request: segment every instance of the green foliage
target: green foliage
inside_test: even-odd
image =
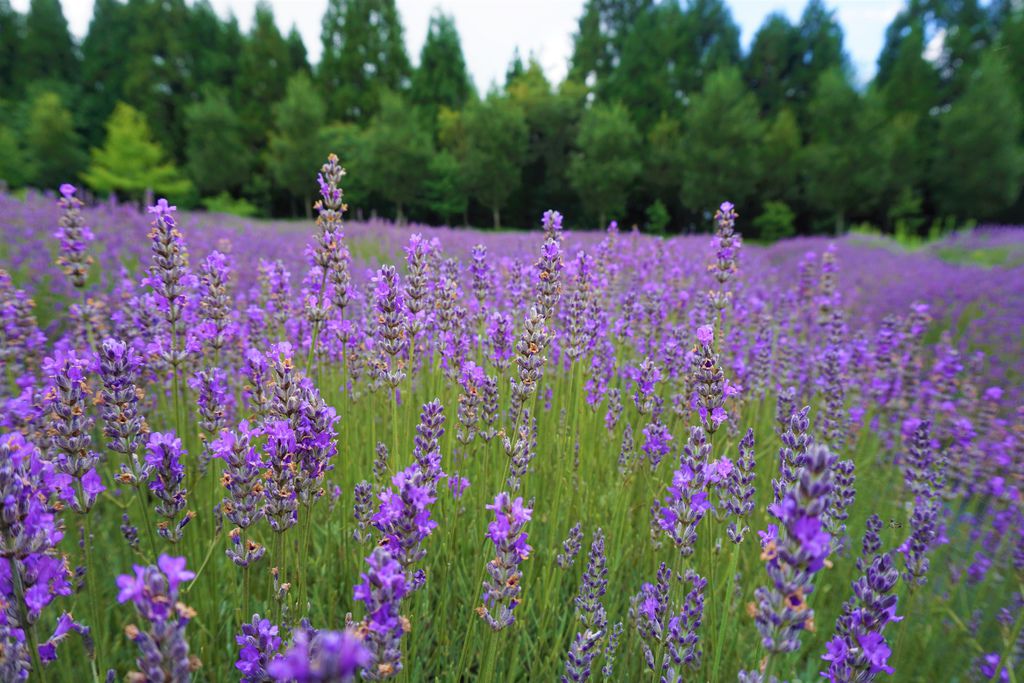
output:
[[[628,111],[621,105],[602,105],[598,104],[587,110],[582,117],[576,143],[578,151],[573,157],[569,169],[570,182],[579,195],[586,210],[598,219],[598,225],[603,226],[609,215],[620,216],[624,211],[631,187],[642,170],[640,154],[640,134],[630,119]]]
[[[421,196],[427,167],[433,155],[433,146],[430,132],[421,120],[418,112],[411,108],[403,98],[394,93],[383,92],[379,111],[371,121],[364,134],[361,171],[370,190],[396,206],[398,221],[404,220],[403,209],[409,206]]]
[[[10,127],[0,124],[0,182],[4,183],[9,188],[16,188],[22,186],[28,179],[26,173],[28,169],[28,158],[21,146],[16,132]]]
[[[100,194],[114,193],[125,198],[140,200],[146,191],[150,190],[157,194],[177,198],[191,193],[192,185],[166,156],[160,144],[154,141],[149,127],[143,114],[127,104],[118,103],[106,125],[106,140],[103,146],[92,150],[90,166],[82,175],[82,179],[91,189]]]
[[[844,229],[847,217],[855,209],[865,212],[875,208],[892,181],[891,168],[893,141],[887,134],[881,100],[874,92],[862,99],[841,69],[836,68],[824,73],[808,109],[809,141],[801,156],[805,173],[806,201],[826,216],[831,216],[834,228],[837,232]]]
[[[253,158],[244,142],[240,118],[223,93],[210,90],[201,101],[189,106],[186,111],[187,145],[186,149],[187,169],[199,192],[205,195],[225,193],[230,190],[236,190],[245,184],[251,171]]]
[[[760,174],[761,161],[759,151],[763,136],[763,125],[758,117],[758,102],[745,87],[738,69],[730,67],[716,72],[709,77],[704,90],[693,98],[685,117],[681,160],[682,166],[681,200],[686,207],[695,213],[709,210],[726,200],[742,207],[753,197]]]
[[[85,165],[85,156],[80,138],[75,130],[71,112],[66,108],[57,94],[50,92],[42,92],[34,97],[29,104],[27,120],[24,132],[24,148],[29,161],[26,180],[37,187],[55,189],[63,182],[74,181]]]
[[[760,151],[763,171],[759,183],[759,196],[766,201],[778,201],[793,203],[799,200],[799,184],[801,133],[797,119],[789,108],[780,110],[767,126]]]
[[[668,225],[671,219],[669,212],[661,200],[657,200],[648,206],[645,212],[647,229],[653,233],[660,234],[664,233],[665,229]]]
[[[330,0],[322,22],[321,38],[323,53],[318,69],[318,76],[332,116],[365,124],[376,111],[382,90],[400,91],[406,88],[411,75],[411,67],[405,49],[402,26],[394,0]]]
[[[412,79],[410,96],[413,103],[429,108],[432,122],[439,106],[460,109],[476,94],[467,70],[458,34],[453,17],[438,10],[431,16],[426,39],[420,55],[420,63]]]
[[[501,227],[501,210],[522,181],[522,164],[526,147],[528,130],[522,109],[511,100],[492,91],[482,102],[471,104],[463,113],[461,125],[464,137],[460,147],[461,159],[469,193],[492,212],[494,227]]]
[[[999,50],[991,50],[982,58],[981,65],[968,84],[963,96],[940,120],[934,174],[937,200],[940,211],[963,218],[971,216],[981,219],[992,217],[1017,199],[1024,179],[1024,151],[1021,146],[1023,118],[1021,104],[1006,86],[1009,79],[1008,68]]]
[[[311,212],[312,198],[315,188],[309,177],[309,169],[318,167],[322,155],[319,132],[325,121],[325,106],[309,77],[300,72],[289,80],[284,99],[273,108],[274,128],[270,135],[266,157],[267,166],[276,185],[294,197],[302,197],[307,215]]]
[[[21,64],[19,59],[22,48],[22,17],[10,6],[10,0],[0,0],[0,93],[14,94],[18,85],[18,80],[21,76],[20,70]]]
[[[202,205],[208,212],[229,214],[241,217],[253,217],[258,215],[259,211],[258,207],[250,202],[243,198],[235,198],[226,192],[222,192],[215,196],[205,198],[200,201]]]
[[[777,201],[767,201],[764,206],[762,213],[754,219],[753,226],[760,239],[771,242],[790,237],[796,234],[795,223],[795,214],[785,202]]]
[[[244,41],[239,59],[239,82],[236,89],[244,130],[250,143],[263,139],[274,124],[274,107],[285,95],[293,70],[288,45],[277,27],[271,6],[262,1],[256,8],[252,28]]]
[[[464,189],[465,184],[460,163],[452,153],[446,150],[442,150],[435,153],[428,166],[425,187],[426,207],[441,217],[443,224],[451,224],[453,217],[463,215],[467,209],[468,197]]]
[[[61,6],[60,0],[31,0],[28,13],[25,19],[25,35],[18,54],[19,80],[24,86],[32,83],[56,81],[69,84],[74,82],[77,69],[77,64],[74,45]]]

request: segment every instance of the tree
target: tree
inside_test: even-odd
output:
[[[870,91],[863,100],[840,68],[834,68],[822,74],[808,107],[808,142],[801,155],[805,176],[806,198],[808,204],[831,220],[837,233],[844,229],[847,217],[855,211],[863,215],[877,208],[886,189],[891,183],[892,140],[886,134],[884,107],[878,94]]]
[[[761,147],[762,174],[759,183],[758,194],[761,201],[777,200],[791,205],[799,199],[799,155],[801,147],[801,133],[795,116],[789,108],[780,111],[768,124]]]
[[[187,136],[186,156],[188,173],[202,196],[217,195],[224,192],[235,191],[246,183],[252,167],[252,156],[244,142],[240,118],[222,91],[208,88],[202,100],[189,106],[185,111]]]
[[[664,204],[666,209],[670,206],[678,205],[678,191],[682,168],[681,162],[682,152],[682,130],[680,121],[663,114],[650,130],[647,135],[646,153],[642,181],[650,192]]]
[[[426,39],[420,55],[420,64],[413,76],[410,96],[413,103],[428,109],[431,121],[435,120],[438,107],[443,106],[460,110],[475,93],[467,71],[458,33],[453,18],[445,13],[438,11],[431,16]]]
[[[0,0],[0,92],[12,95],[16,93],[15,88],[20,85],[20,55],[22,51],[23,29],[21,16],[11,6],[9,0]]]
[[[570,67],[569,77],[592,88],[596,86],[616,69],[620,61],[626,40],[636,22],[654,5],[653,0],[587,0],[583,13],[580,18],[578,31],[573,36],[573,51]]]
[[[576,143],[578,151],[573,157],[569,169],[569,176],[572,186],[581,197],[585,209],[598,218],[598,225],[604,226],[609,214],[620,215],[624,212],[631,187],[642,170],[642,163],[640,158],[641,138],[626,109],[620,105],[605,105],[597,104],[583,114]]]
[[[505,218],[519,225],[530,223],[546,209],[556,207],[569,214],[578,200],[568,181],[568,166],[575,143],[579,121],[586,96],[585,87],[569,79],[556,91],[545,76],[539,63],[534,59],[524,71],[507,86],[508,97],[522,109],[527,126],[528,143],[523,163],[523,182],[510,201],[512,215]]]
[[[83,59],[80,78],[82,87],[82,93],[79,105],[79,119],[90,147],[102,144],[104,126],[118,101],[124,98],[125,83],[128,77],[129,60],[125,58],[124,47],[130,44],[133,38],[135,21],[134,14],[136,7],[123,4],[117,0],[96,0],[88,31],[82,46]]]
[[[454,154],[447,150],[440,150],[434,154],[429,163],[425,185],[425,202],[427,207],[441,217],[443,224],[450,225],[452,216],[462,216],[467,211],[468,199],[461,164]]]
[[[398,94],[384,92],[379,111],[372,120],[364,135],[362,172],[370,189],[385,200],[396,205],[397,221],[404,222],[404,209],[420,198],[425,178],[425,171],[433,156],[433,146],[430,132],[420,119],[419,113],[409,107]]]
[[[365,124],[375,113],[380,102],[380,94],[383,90],[402,91],[408,87],[411,69],[403,38],[403,30],[394,0],[330,0],[322,22],[321,36],[323,52],[318,71],[320,85],[328,97],[328,106],[332,116]]]
[[[252,144],[257,144],[266,139],[267,133],[273,124],[273,107],[284,97],[293,71],[288,46],[277,27],[271,6],[264,1],[256,6],[252,27],[244,42],[240,57],[239,78],[235,91],[247,140]]]
[[[25,35],[19,55],[19,68],[22,83],[26,85],[30,83],[43,81],[73,84],[77,79],[78,64],[74,45],[59,0],[32,0],[25,21]]]
[[[27,181],[28,161],[21,146],[17,133],[12,129],[0,123],[0,183],[4,184],[9,188],[20,187]]]
[[[189,35],[188,40],[195,63],[193,79],[197,89],[210,84],[225,88],[236,82],[238,74],[238,56],[241,52],[244,42],[237,21],[233,15],[226,22],[222,22],[208,0],[200,0],[192,5],[189,14]]]
[[[71,112],[64,106],[59,95],[51,92],[42,92],[34,97],[29,106],[26,125],[23,133],[25,149],[29,162],[28,181],[39,188],[57,188],[61,183],[75,180],[86,163],[80,137],[75,130]]]
[[[469,193],[485,206],[491,210],[496,228],[501,226],[501,210],[522,181],[522,164],[525,157],[528,133],[524,115],[520,106],[492,91],[482,102],[469,104],[463,115],[462,126],[465,136],[462,161]]]
[[[1007,85],[1011,75],[1000,51],[993,49],[983,55],[980,66],[968,83],[963,95],[941,119],[936,150],[937,162],[933,169],[936,201],[941,212],[963,218],[970,217],[982,220],[996,216],[998,212],[1014,203],[1019,195],[1024,177],[1024,153],[1021,143],[1023,113],[1019,102]]]
[[[728,199],[741,208],[753,198],[760,172],[759,148],[763,135],[763,126],[758,117],[758,102],[745,87],[737,67],[728,67],[712,74],[701,92],[694,97],[684,119],[684,132],[681,158],[682,168],[681,199],[684,206],[696,213],[702,213]]]
[[[289,66],[292,72],[302,71],[309,75],[313,74],[311,68],[308,58],[307,50],[297,27],[293,25],[288,34],[286,41],[288,49],[289,59]]]
[[[794,74],[794,96],[799,105],[798,111],[802,112],[822,73],[832,69],[844,69],[847,65],[843,47],[843,31],[835,16],[835,11],[827,8],[822,0],[808,0],[797,27],[799,39],[799,67]]]
[[[316,169],[325,156],[319,132],[325,121],[326,110],[323,101],[308,76],[300,72],[292,77],[288,82],[284,99],[273,108],[274,128],[269,137],[266,163],[275,183],[293,198],[302,197],[307,218],[311,215],[312,195],[315,186],[311,179],[311,169]]]
[[[83,181],[97,193],[116,193],[124,197],[140,200],[147,190],[170,197],[188,196],[192,190],[191,184],[167,158],[162,148],[154,139],[143,114],[127,104],[118,103],[106,125],[106,140],[102,148],[93,148],[89,168],[82,175]]]
[[[801,65],[800,45],[801,39],[799,29],[791,24],[784,14],[774,13],[767,17],[755,36],[744,65],[744,74],[747,82],[757,96],[764,114],[774,114],[796,98],[794,75]]]

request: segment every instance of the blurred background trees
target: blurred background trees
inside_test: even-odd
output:
[[[833,232],[865,220],[886,229],[926,231],[934,222],[976,220],[1024,223],[1024,5],[1010,0],[910,0],[888,28],[873,81],[857,82],[833,11],[821,0],[809,0],[798,21],[770,14],[745,50],[725,0],[584,0],[565,81],[553,84],[536,60],[513,54],[505,81],[478,95],[466,66],[455,20],[435,11],[416,65],[406,52],[402,21],[393,0],[330,0],[322,22],[322,59],[311,65],[298,31],[281,32],[269,3],[258,4],[248,33],[214,11],[208,0],[96,0],[88,33],[79,43],[70,35],[59,0],[32,0],[24,15],[0,0],[0,177],[10,187],[52,188],[66,180],[84,182],[94,193],[136,200],[148,189],[171,194],[180,205],[239,206],[271,216],[308,215],[316,189],[310,175],[330,149],[349,167],[345,193],[355,213],[424,222],[527,227],[547,208],[559,208],[573,227],[597,227],[612,219],[654,231],[703,229],[714,206],[729,198],[749,221],[746,233],[770,239],[796,233]]]

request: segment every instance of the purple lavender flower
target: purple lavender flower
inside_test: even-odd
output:
[[[675,668],[679,666],[695,669],[700,667],[702,652],[699,643],[699,629],[702,623],[705,580],[691,570],[675,578],[689,583],[691,587],[684,599],[681,608],[674,606],[670,595],[673,572],[663,562],[658,572],[656,584],[644,583],[640,592],[630,599],[629,616],[641,639],[641,645],[647,667],[667,680],[680,680],[683,673]],[[661,662],[657,661],[656,652],[662,653]]]
[[[319,631],[311,636],[306,630],[300,629],[295,634],[291,647],[268,665],[268,673],[273,681],[298,681],[304,683],[347,683],[355,680],[357,673],[370,665],[372,661],[372,654],[357,635],[349,631]],[[372,680],[376,680],[371,676],[367,675]]]
[[[239,425],[237,432],[226,430],[212,443],[211,449],[214,456],[224,461],[225,467],[221,482],[229,496],[222,500],[220,508],[225,517],[236,527],[229,534],[232,544],[225,552],[237,566],[245,567],[263,558],[266,548],[248,537],[248,530],[263,517],[263,485],[261,481],[263,466],[259,453],[252,441],[260,436],[259,430],[250,429],[248,422],[243,420]]]
[[[138,376],[142,366],[142,360],[132,347],[117,339],[105,339],[99,350],[99,370],[103,387],[99,394],[101,414],[108,448],[127,457],[128,462],[121,467],[133,478],[129,483],[145,478],[140,471],[140,462],[137,456],[139,442],[143,434],[148,433],[148,427],[138,407],[141,391],[137,386]]]
[[[375,306],[377,313],[377,332],[380,338],[380,347],[383,353],[379,361],[378,374],[382,382],[395,389],[405,376],[403,355],[408,342],[403,297],[400,290],[398,273],[393,266],[385,265],[378,271],[374,281]]]
[[[174,214],[176,207],[169,205],[166,199],[160,198],[156,205],[148,207],[148,212],[154,215],[150,236],[153,261],[148,275],[142,282],[152,288],[162,317],[166,325],[169,341],[159,347],[160,357],[177,372],[186,359],[188,353],[183,343],[187,332],[185,316],[191,290],[198,284],[198,279],[189,271],[188,256],[181,234],[177,229]]]
[[[242,624],[240,634],[236,636],[236,642],[241,648],[235,666],[242,674],[241,683],[262,683],[271,680],[268,668],[279,657],[282,641],[278,634],[278,626],[257,614],[252,617],[252,622]]]
[[[693,554],[697,538],[697,527],[711,507],[707,489],[707,470],[705,465],[710,454],[711,448],[701,427],[691,427],[689,439],[680,460],[680,465],[673,475],[664,504],[651,509],[657,512],[657,523],[660,528],[670,539],[684,558]]]
[[[172,433],[153,432],[148,439],[145,462],[152,471],[152,478],[149,482],[149,488],[158,501],[155,509],[158,515],[165,518],[156,525],[159,535],[173,543],[180,541],[184,529],[196,515],[193,511],[184,512],[187,505],[185,482],[185,471],[182,459],[186,454],[181,445],[181,440]]]
[[[77,189],[72,185],[65,183],[60,186],[61,198],[57,201],[62,213],[55,236],[59,243],[60,254],[56,262],[75,288],[81,289],[85,286],[89,268],[93,261],[92,256],[88,254],[88,245],[96,238],[87,225],[81,211],[83,204],[75,195]]]
[[[430,505],[437,499],[417,465],[413,464],[405,470],[396,474],[391,481],[395,488],[379,493],[380,503],[378,511],[372,518],[373,524],[384,536],[381,544],[390,554],[408,572],[411,566],[424,558],[427,550],[421,545],[438,525],[430,516]],[[408,579],[413,591],[420,588],[426,579],[421,569]]]
[[[806,601],[814,589],[813,576],[822,568],[831,549],[831,538],[824,528],[823,518],[828,508],[832,489],[831,476],[834,457],[826,446],[814,446],[808,452],[796,486],[787,491],[781,501],[770,506],[769,511],[780,522],[780,527],[770,526],[768,535],[762,533],[762,554],[771,583],[755,590],[755,622],[762,637],[763,646],[770,654],[790,652],[799,648],[800,632],[812,626],[814,613]]]
[[[563,569],[570,569],[574,564],[577,556],[581,549],[583,534],[580,524],[578,522],[570,529],[568,537],[562,542],[563,553],[559,553],[556,558],[557,565]]]
[[[400,601],[409,593],[404,570],[399,562],[392,558],[385,548],[377,547],[366,559],[368,570],[360,575],[361,582],[354,587],[354,598],[365,605],[366,616],[359,629],[364,636],[364,642],[371,655],[369,661],[364,665],[366,669],[365,675],[372,680],[388,678],[402,671],[400,641],[403,635],[410,630],[410,624],[399,612]]]
[[[730,513],[735,516],[734,520],[730,521],[727,533],[732,542],[738,544],[742,542],[749,531],[749,527],[746,523],[746,518],[753,510],[755,506],[754,497],[755,491],[754,482],[756,477],[754,443],[754,429],[750,428],[739,444],[739,456],[736,462],[736,466],[728,473],[728,496],[726,500],[726,505]]]
[[[72,352],[45,359],[44,370],[50,381],[50,387],[47,394],[50,411],[49,431],[53,448],[56,452],[55,464],[58,471],[68,475],[77,482],[77,489],[70,499],[72,508],[77,512],[85,514],[92,508],[99,493],[104,490],[95,468],[99,461],[99,454],[91,450],[93,420],[87,413],[87,397],[91,395],[87,380],[89,365],[87,361]]]
[[[215,355],[220,353],[229,339],[231,331],[231,317],[233,310],[231,294],[231,281],[232,275],[227,256],[221,252],[213,250],[199,267],[199,280],[201,287],[201,294],[199,302],[199,310],[201,321],[201,336],[205,344]]]
[[[521,573],[519,566],[523,560],[527,559],[532,548],[527,544],[528,535],[524,530],[525,525],[531,518],[533,509],[524,506],[522,498],[511,499],[508,493],[502,492],[496,495],[494,502],[485,507],[495,513],[495,520],[489,524],[486,536],[496,547],[496,557],[486,567],[488,578],[484,580],[483,605],[477,608],[477,612],[493,630],[498,631],[510,626],[515,621],[514,610],[519,603]]]
[[[119,590],[118,603],[133,602],[139,616],[149,624],[146,631],[132,624],[125,628],[126,635],[138,646],[140,653],[136,661],[139,676],[146,680],[187,681],[200,665],[199,659],[189,653],[189,647],[185,634],[186,627],[195,614],[194,610],[178,601],[180,584],[195,578],[194,573],[185,569],[185,558],[161,555],[156,566],[134,566],[134,575],[121,575],[116,579]]]

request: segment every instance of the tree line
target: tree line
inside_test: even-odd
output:
[[[728,198],[742,208],[754,234],[765,238],[839,230],[857,221],[914,232],[966,220],[1024,222],[1024,6],[1011,0],[910,0],[888,28],[873,81],[859,87],[834,13],[820,0],[810,0],[796,24],[780,13],[769,14],[744,53],[737,26],[723,0],[588,0],[583,4],[566,79],[553,84],[535,59],[513,55],[504,81],[478,94],[467,71],[454,18],[439,11],[432,16],[417,67],[408,56],[395,0],[330,0],[322,22],[322,59],[312,66],[297,30],[282,35],[268,3],[257,6],[250,30],[243,34],[235,17],[220,18],[207,0],[96,0],[88,32],[79,45],[70,34],[59,0],[33,0],[24,16],[0,0],[0,177],[11,187],[52,187],[75,178],[97,194],[137,200],[147,189],[174,196],[178,204],[280,217],[309,211],[315,190],[309,176],[330,149],[338,152],[347,168],[346,197],[360,212],[435,223],[529,226],[550,206],[564,211],[571,225],[593,227],[612,219],[654,231],[681,230],[706,222],[709,208]]]

